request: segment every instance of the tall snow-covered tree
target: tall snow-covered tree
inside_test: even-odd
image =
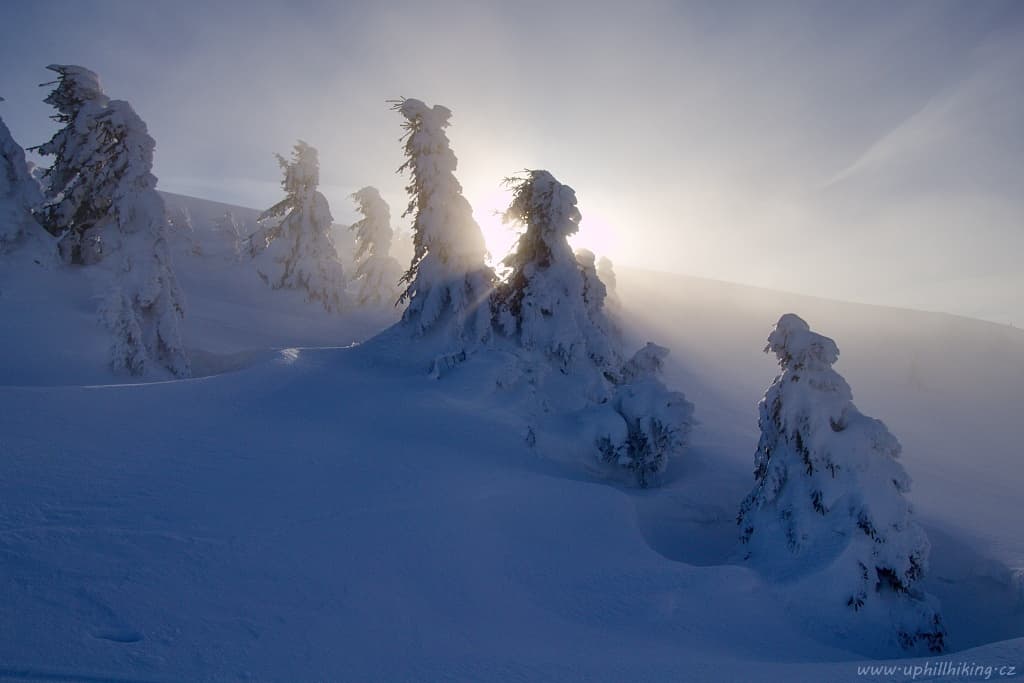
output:
[[[58,111],[52,118],[63,126],[50,140],[37,148],[40,154],[54,157],[53,163],[44,173],[45,203],[38,214],[46,230],[58,237],[60,253],[67,263],[95,263],[103,258],[102,238],[98,226],[109,215],[111,202],[111,168],[119,143],[107,122],[109,98],[104,94],[97,74],[83,67],[74,65],[49,65],[48,69],[57,73],[59,77],[55,82],[43,84],[56,86],[44,100]]]
[[[621,362],[606,333],[603,323],[603,295],[594,294],[594,303],[587,302],[588,288],[604,287],[597,281],[589,282],[567,240],[577,230],[581,217],[573,189],[557,181],[547,170],[530,170],[522,177],[508,179],[513,191],[513,200],[503,216],[504,221],[526,226],[514,248],[502,263],[510,272],[494,293],[497,324],[506,335],[514,335],[525,349],[538,349],[557,361],[563,369],[578,368],[583,361],[604,372],[613,371]]]
[[[862,414],[853,403],[850,386],[832,367],[840,354],[834,340],[811,331],[807,323],[794,314],[782,315],[769,337],[765,351],[775,354],[782,369],[759,404],[760,439],[755,459],[755,487],[743,502],[737,519],[749,561],[790,573],[814,567],[832,600],[854,613],[875,615],[880,623],[893,626],[892,640],[904,649],[943,650],[945,634],[936,601],[921,590],[920,582],[928,567],[929,543],[924,531],[916,522],[906,497],[911,480],[899,462],[900,444],[882,422]]]
[[[402,271],[398,261],[389,255],[394,232],[390,224],[390,209],[376,188],[367,186],[351,195],[363,217],[349,228],[355,232],[355,255],[356,270],[354,280],[357,286],[356,301],[359,306],[394,304],[398,294],[398,286]]]
[[[410,179],[407,189],[410,200],[404,215],[413,215],[414,255],[410,267],[401,278],[405,287],[399,302],[409,302],[402,319],[419,334],[441,328],[466,342],[478,341],[487,337],[491,328],[489,299],[494,281],[493,271],[486,265],[486,248],[482,232],[472,215],[472,211],[454,174],[458,163],[445,132],[452,112],[441,105],[429,106],[417,99],[403,99],[393,106],[404,118],[406,160],[398,172],[408,171]]]
[[[100,311],[113,335],[111,363],[114,369],[144,375],[153,363],[178,376],[187,376],[191,370],[179,334],[179,321],[183,314],[183,298],[174,273],[167,244],[166,206],[156,190],[156,177],[151,173],[155,144],[144,123],[127,102],[107,99],[100,88],[97,75],[85,68],[68,65],[53,65],[47,67],[60,75],[53,92],[45,100],[58,109],[57,120],[67,123],[39,152],[56,156],[54,164],[47,172],[49,202],[42,211],[47,226],[62,238],[62,253],[72,263],[98,263],[101,259],[110,276],[109,289]]]
[[[13,139],[8,128],[0,117],[0,252],[9,249],[32,233],[41,230],[31,211],[43,201],[39,184],[32,176],[23,150]]]
[[[277,229],[265,233],[266,245],[257,256],[257,270],[263,280],[273,288],[304,289],[308,300],[320,302],[328,312],[341,311],[346,305],[346,282],[343,268],[329,234],[333,220],[326,198],[318,191],[319,179],[319,166],[317,150],[301,140],[296,143],[290,160],[278,155],[277,159],[284,173],[282,184],[286,197],[259,216],[260,223],[270,221]]]
[[[628,470],[640,486],[652,485],[671,459],[683,453],[692,421],[693,407],[680,392],[669,391],[658,377],[668,350],[650,343],[623,364],[617,339],[603,309],[607,290],[596,273],[593,253],[582,251],[574,254],[567,239],[577,231],[581,216],[574,191],[546,171],[534,170],[512,180],[513,199],[503,218],[526,227],[512,252],[504,261],[509,276],[497,287],[494,298],[495,316],[499,329],[526,351],[539,353],[575,386],[566,388],[567,379],[558,379],[558,402],[564,407],[582,398],[591,405],[582,408],[581,420],[594,422],[592,447],[602,461]]]

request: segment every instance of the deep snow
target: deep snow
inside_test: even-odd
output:
[[[526,425],[494,383],[501,361],[485,356],[434,380],[427,373],[433,353],[391,331],[354,347],[398,318],[393,309],[333,317],[295,292],[269,290],[248,265],[213,254],[189,255],[183,245],[174,257],[189,309],[182,330],[199,378],[138,385],[111,376],[103,369],[106,342],[84,276],[5,257],[0,267],[0,605],[0,680],[773,680],[786,681],[903,680],[909,676],[857,676],[872,654],[827,627],[820,612],[799,604],[735,559],[735,510],[752,485],[757,401],[777,370],[760,348],[779,313],[793,310],[840,344],[839,364],[862,411],[883,419],[904,445],[903,463],[914,481],[911,498],[934,547],[927,589],[941,600],[953,653],[930,660],[1021,667],[1024,662],[1024,542],[1016,413],[1024,403],[1024,333],[1009,328],[948,316],[824,301],[697,279],[617,269],[630,349],[649,339],[670,347],[667,384],[685,391],[700,419],[688,457],[671,463],[662,489],[638,490],[598,477],[593,467],[525,442]],[[188,202],[199,240],[221,210],[204,219],[203,202]]]

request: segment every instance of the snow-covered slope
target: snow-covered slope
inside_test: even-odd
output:
[[[390,324],[395,312],[330,316],[317,305],[266,287],[245,265],[217,257],[176,254],[176,267],[189,304],[183,335],[204,378],[148,384],[122,384],[101,368],[103,342],[81,277],[23,262],[0,264],[0,522],[0,678],[15,680],[772,680],[785,681],[908,680],[924,660],[895,661],[892,675],[857,675],[873,654],[734,559],[736,508],[752,484],[757,401],[777,370],[760,349],[778,314],[792,309],[839,343],[839,364],[862,411],[884,420],[904,445],[903,463],[916,483],[911,496],[934,545],[928,589],[942,600],[953,652],[940,661],[1020,668],[1024,655],[1024,550],[1014,414],[1021,405],[1024,338],[1017,330],[946,316],[842,304],[683,277],[622,271],[618,280],[629,336],[670,346],[669,385],[685,390],[700,420],[689,456],[670,465],[665,487],[641,491],[598,479],[585,465],[525,445],[525,426],[493,379],[502,369],[485,355],[433,381],[427,374],[433,351],[390,332],[348,348]],[[207,221],[191,202],[192,222],[200,235]]]
[[[283,346],[321,346],[348,345],[368,338],[397,319],[400,311],[387,307],[359,310],[344,316],[318,314],[318,304],[307,302],[301,291],[271,290],[259,278],[252,261],[234,259],[225,236],[217,231],[217,222],[230,210],[246,235],[255,230],[258,210],[162,192],[173,225],[169,238],[178,280],[185,296],[186,316],[182,323],[182,337],[192,361],[193,376],[202,376],[239,368]],[[110,383],[112,379],[107,367],[109,335],[98,321],[97,307],[103,292],[90,269],[59,269],[40,244],[32,244],[30,255],[23,252],[7,255],[0,264],[0,312],[10,332],[0,336],[0,382],[9,385],[74,385]],[[181,227],[185,221],[193,227],[189,232]]]

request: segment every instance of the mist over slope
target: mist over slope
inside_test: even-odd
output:
[[[619,290],[627,308],[628,329],[642,331],[672,348],[674,378],[681,387],[696,385],[729,406],[746,409],[753,420],[753,407],[776,372],[774,360],[762,351],[766,334],[782,313],[797,312],[817,330],[836,340],[842,353],[836,367],[852,385],[855,402],[863,411],[886,422],[904,445],[903,459],[916,483],[917,498],[927,492],[943,503],[933,510],[925,503],[922,513],[944,517],[949,523],[970,525],[978,532],[1001,526],[1006,517],[1024,512],[1020,496],[1018,414],[1024,403],[1024,330],[951,315],[834,301],[679,275],[622,269]],[[995,542],[995,550],[1024,568],[1024,535]],[[710,426],[718,424],[720,417],[700,411]],[[739,458],[746,462],[752,447]]]

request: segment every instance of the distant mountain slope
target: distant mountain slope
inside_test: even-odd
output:
[[[240,206],[163,191],[159,191],[168,209],[171,214],[186,207],[191,214],[192,219],[197,227],[211,225],[220,219],[227,211],[231,211],[245,226],[248,232],[252,232],[256,227],[256,220],[263,210]]]

